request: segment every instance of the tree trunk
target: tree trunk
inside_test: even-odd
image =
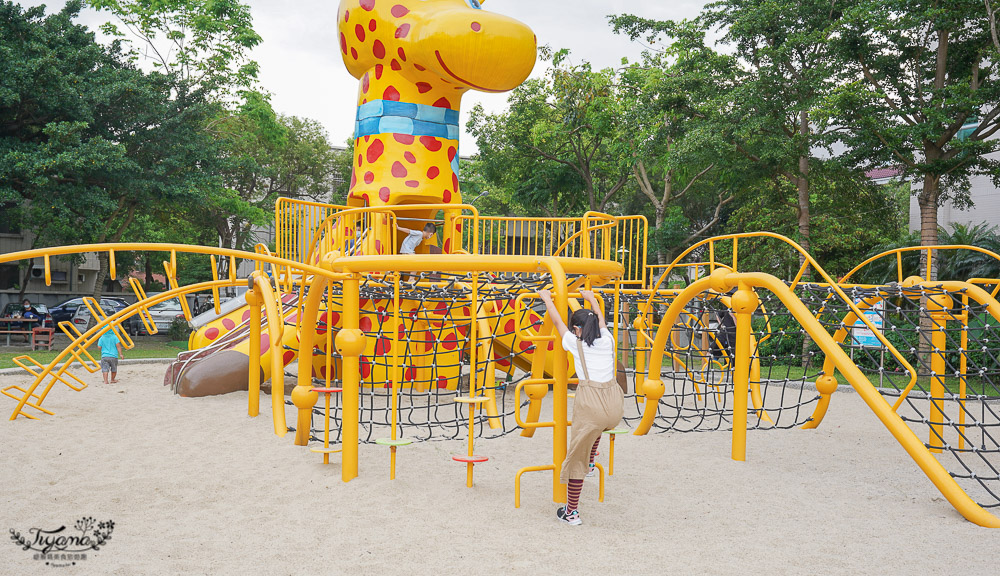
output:
[[[938,200],[940,192],[938,176],[925,175],[923,189],[918,196],[918,202],[921,220],[921,246],[931,246],[938,244],[938,236],[937,232],[938,224]],[[933,328],[933,323],[927,311],[927,297],[922,295],[920,301],[920,319],[918,345],[918,371],[923,374],[929,374],[931,357],[931,343],[930,339]],[[920,270],[919,276],[927,275],[928,267],[927,257],[930,257],[930,272],[928,278],[932,280],[937,280],[937,258],[935,254],[921,251]]]
[[[799,244],[807,254],[811,250],[810,231],[810,192],[808,155],[804,154],[799,157],[798,175],[796,180]],[[808,143],[809,127],[808,115],[807,111],[801,111],[799,118],[799,133],[804,142]],[[807,367],[809,363],[809,347],[812,341],[806,333],[803,338],[801,350],[801,367]],[[809,280],[811,272],[804,254],[799,254],[800,269],[803,269],[802,280]]]
[[[17,303],[22,303],[26,292],[26,289],[31,278],[31,271],[33,267],[34,258],[27,260],[27,266],[25,269],[24,275],[20,283],[20,287],[18,295]]]
[[[147,292],[151,290],[151,286],[153,281],[153,273],[152,262],[149,253],[144,254],[144,271],[145,277],[144,288]]]

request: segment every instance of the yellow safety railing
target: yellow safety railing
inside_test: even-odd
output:
[[[896,261],[896,268],[897,282],[902,283],[904,279],[902,258],[904,253],[911,252],[924,252],[925,264],[924,274],[921,278],[926,281],[932,280],[931,273],[934,253],[946,250],[967,250],[982,253],[1000,261],[1000,255],[989,250],[971,245],[935,245],[931,246],[916,246],[899,248],[883,252],[867,259],[851,270],[841,278],[840,283],[846,283],[855,274],[871,263],[886,257],[894,256]],[[969,280],[967,279],[948,279],[952,280]]]
[[[347,208],[346,206],[289,198],[279,198],[275,203],[275,256],[297,262],[306,262],[305,258],[308,252],[308,241],[312,232],[331,214]]]

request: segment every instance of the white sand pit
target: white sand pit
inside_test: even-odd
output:
[[[618,436],[614,476],[608,479],[604,503],[597,502],[597,481],[586,481],[581,504],[582,527],[560,525],[554,514],[550,473],[528,473],[523,478],[520,510],[513,507],[513,476],[519,468],[551,461],[551,431],[539,431],[532,440],[514,435],[478,442],[476,451],[491,458],[475,468],[475,487],[465,488],[465,467],[449,457],[465,451],[465,441],[424,442],[398,449],[397,480],[388,480],[389,454],[385,446],[361,445],[359,478],[342,484],[338,454],[324,467],[321,456],[273,435],[267,395],[259,418],[246,417],[246,393],[199,399],[178,398],[161,385],[165,365],[123,365],[120,385],[103,385],[99,374],[87,376],[91,386],[81,393],[57,386],[45,404],[56,416],[0,423],[2,527],[26,535],[31,528],[54,529],[66,524],[68,534],[81,516],[115,521],[111,540],[84,560],[63,568],[47,565],[8,539],[0,548],[0,574],[383,574],[404,570],[409,574],[882,574],[996,574],[1000,532],[974,526],[955,512],[854,393],[837,393],[824,424],[817,430],[751,431],[746,462],[731,461],[729,432],[655,434],[646,437]],[[2,375],[0,385],[27,384],[27,377]],[[0,405],[5,420],[15,404],[4,396]],[[607,461],[606,439],[600,461]]]

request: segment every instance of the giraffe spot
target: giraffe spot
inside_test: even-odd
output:
[[[356,49],[352,47],[350,50],[351,54],[353,59],[356,60],[358,59],[358,53]]]
[[[357,182],[356,178],[356,174],[352,171],[351,179],[350,188],[354,188],[355,187]]]
[[[371,372],[371,363],[366,356],[362,355],[359,360],[360,360],[359,366],[362,379],[363,378],[368,378]]]
[[[396,141],[403,144],[408,145],[412,145],[415,139],[413,135],[406,134],[394,133],[393,136]]]
[[[443,376],[439,376],[437,380],[437,386],[440,390],[441,389],[447,388],[447,380],[448,379]]]
[[[379,195],[380,199],[384,202],[388,202],[390,195],[390,189],[387,187],[382,187],[379,191]]]
[[[369,78],[369,74],[367,73],[363,76],[362,81],[362,92],[366,94],[368,92],[370,85]]]
[[[444,203],[450,203],[452,195],[451,191],[446,189],[447,190],[444,190],[442,195],[442,199]]]
[[[262,334],[260,338],[260,352],[262,356],[268,352],[270,347],[270,339],[268,334]]]
[[[344,22],[348,22],[350,14],[350,12],[349,10],[345,10],[344,15]]]
[[[249,310],[245,310],[241,318],[243,320],[241,321],[246,321],[250,319],[251,313]]]
[[[232,319],[228,318],[224,318],[222,321],[222,325],[228,330],[231,330],[235,328],[236,324]]]
[[[327,331],[328,320],[328,316],[327,312],[323,312],[318,318],[318,323],[315,332],[318,335],[325,335]]]
[[[433,349],[434,336],[432,332],[428,330],[429,331],[425,331],[425,338],[424,351],[427,352]]]
[[[380,59],[384,58],[386,53],[385,48],[383,44],[380,40],[375,40],[373,44],[373,53],[375,57]]]
[[[444,248],[444,252],[446,253],[450,253],[451,251],[451,240],[450,238],[445,241]]]
[[[404,157],[408,163],[416,163],[416,159],[413,153],[409,151],[405,151],[407,152],[404,152]]]
[[[363,199],[365,203],[370,203],[370,201],[368,193],[366,192],[361,195],[361,199]]]
[[[340,321],[340,314],[336,312],[333,312],[330,318],[330,326],[336,326]]]
[[[450,103],[446,98],[443,97],[434,102],[433,106],[437,107],[450,108],[451,108],[451,104]]]
[[[359,3],[360,6],[367,11],[373,11],[375,4],[375,0],[360,0]]]
[[[364,42],[365,38],[365,28],[360,24],[355,25],[355,34],[359,41]]]
[[[547,350],[552,351],[554,350],[554,344],[553,342],[549,342],[547,348]]]
[[[390,9],[390,13],[396,18],[400,18],[404,16],[409,13],[408,8],[400,4],[396,4]]]
[[[220,332],[219,329],[215,327],[211,327],[205,331],[205,337],[210,340],[214,340],[218,337]]]
[[[427,173],[427,177],[430,179],[434,179],[435,178],[439,175],[440,171],[438,167],[434,166],[433,166],[428,169]]]
[[[456,226],[456,230],[459,232],[463,231],[462,230],[462,225],[461,223],[457,223]]]
[[[377,341],[375,348],[375,356],[381,356],[391,352],[392,344],[391,340],[386,337],[380,337]]]
[[[419,187],[419,182],[415,180],[408,180],[403,183],[408,187],[414,188]]]
[[[416,70],[421,71],[421,72],[426,70],[426,68],[416,63],[413,65]]]
[[[453,146],[451,146],[450,148],[449,146],[447,153],[449,162],[453,161],[457,153],[457,149]]]
[[[384,151],[384,145],[380,139],[376,139],[368,148],[366,151],[366,156],[369,163],[375,163]]]
[[[397,50],[397,53],[400,59],[404,62],[406,61],[406,57],[404,49],[400,46]]]
[[[415,368],[411,367],[407,367],[404,373],[404,381],[413,381],[415,378]]]
[[[421,136],[419,140],[421,144],[425,146],[429,151],[434,152],[440,150],[442,147],[442,143],[435,138],[430,136]]]
[[[401,70],[401,66],[397,60],[396,59],[392,59],[390,65],[391,69],[395,71],[397,71]]]
[[[287,365],[295,356],[295,352],[291,351],[292,350],[289,350],[285,351],[282,357],[283,363],[285,365]]]
[[[370,138],[370,135],[365,135],[364,138],[363,137],[365,143],[369,142]]]
[[[445,350],[454,350],[457,346],[457,337],[455,333],[450,333],[443,338],[442,345]]]
[[[467,336],[469,330],[469,326],[467,325],[462,325],[457,328],[457,329],[462,336],[465,337]],[[447,241],[445,250],[446,254],[448,251],[447,247],[448,243]],[[450,238],[449,241],[450,243]]]
[[[375,32],[377,25],[376,20],[372,19],[369,23],[368,27],[369,31]]]
[[[380,240],[375,240],[375,245],[376,253],[381,254],[382,252],[382,245]]]
[[[410,23],[405,23],[398,27],[394,34],[395,38],[399,39],[404,38],[407,36],[410,29]]]
[[[359,327],[362,331],[366,332],[370,332],[372,328],[372,321],[370,317],[366,315],[359,319]]]
[[[470,26],[473,31],[478,32],[482,29],[480,23],[473,21]]]
[[[497,364],[504,367],[509,367],[511,362],[505,359],[497,359]]]
[[[456,192],[459,190],[459,183],[457,173],[453,173],[452,175],[452,179],[453,187],[455,188]]]
[[[386,88],[383,94],[383,100],[399,101],[400,97],[399,91],[394,87],[390,85],[390,86]]]
[[[381,79],[383,72],[384,68],[382,64],[376,64],[375,69],[375,74],[376,80]]]
[[[504,327],[506,335],[507,334],[511,334],[514,332],[515,328],[515,322],[512,318],[506,322]]]
[[[366,184],[371,184],[374,180],[374,176],[373,172],[369,171],[367,172],[366,172],[364,176],[364,180]]]
[[[405,167],[399,162],[395,161],[391,168],[391,173],[394,177],[399,178],[404,178],[408,173]]]
[[[521,341],[518,346],[521,351],[525,351],[530,348],[531,348],[532,344],[530,342],[526,341]]]
[[[419,93],[425,93],[431,90],[432,86],[426,82],[417,82],[416,85]]]
[[[342,32],[340,35],[340,44],[342,52],[346,55],[348,52],[346,38],[345,36]]]

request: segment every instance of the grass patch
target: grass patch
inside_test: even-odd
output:
[[[175,358],[180,350],[187,350],[187,341],[168,342],[153,340],[155,341],[138,341],[133,349],[125,352],[125,359],[160,358]],[[44,351],[46,350],[32,351],[28,347],[14,352],[0,352],[0,368],[14,368],[18,366],[13,362],[13,358],[21,356],[28,355],[41,364],[46,365],[58,356],[62,350]],[[99,360],[100,350],[99,346],[93,345],[88,350],[93,357]]]

